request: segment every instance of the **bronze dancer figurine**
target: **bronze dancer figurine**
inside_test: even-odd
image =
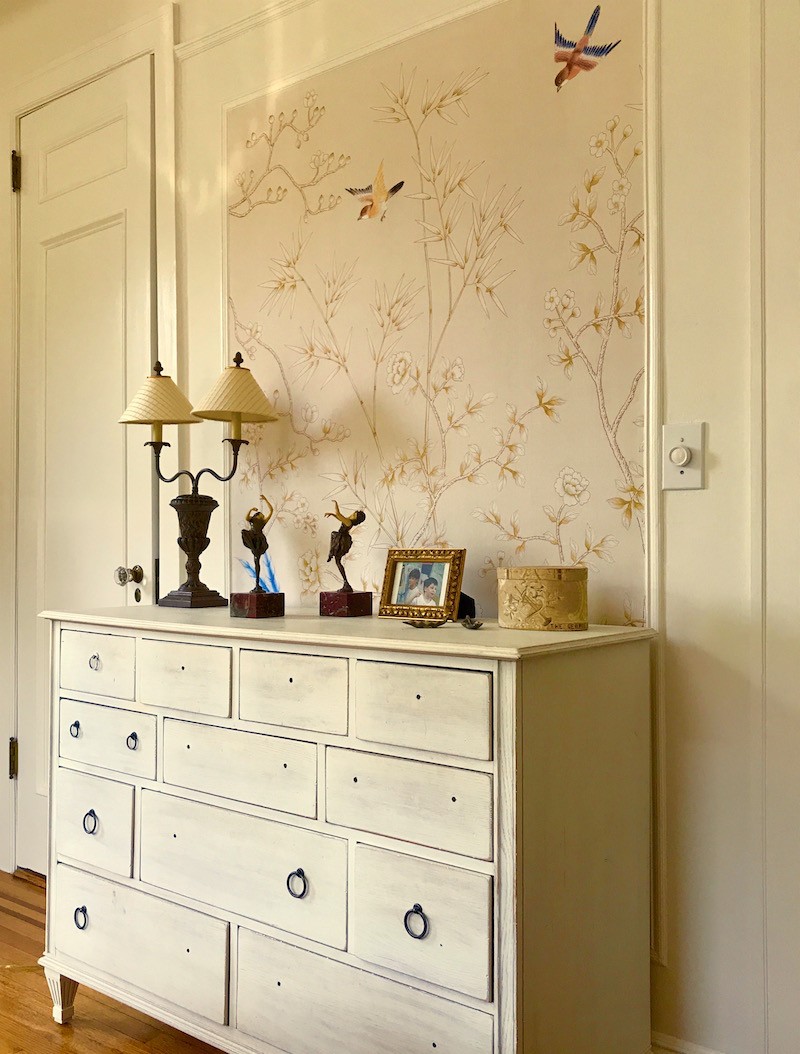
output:
[[[260,562],[262,557],[268,550],[268,541],[264,530],[274,511],[273,505],[261,494],[261,500],[265,502],[269,511],[266,515],[254,506],[247,514],[245,518],[250,527],[242,529],[241,535],[243,544],[253,554],[255,571],[255,587],[252,592],[262,593],[266,592],[260,584]]]
[[[335,512],[328,512],[324,515],[338,519],[341,525],[337,531],[331,532],[331,540],[328,561],[334,560],[343,580],[343,585],[339,592],[353,592],[353,588],[349,583],[341,560],[347,555],[352,547],[351,529],[365,521],[367,515],[363,510],[359,510],[349,516],[343,515],[336,500],[334,500]]]

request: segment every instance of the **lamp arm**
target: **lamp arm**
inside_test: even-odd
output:
[[[153,447],[154,453],[154,462],[157,475],[160,481],[169,484],[184,476],[188,477],[192,481],[193,492],[197,493],[197,481],[195,476],[187,470],[182,470],[170,477],[166,477],[162,474],[160,466],[160,456],[163,448],[171,445],[167,442],[161,441],[150,441],[144,445]]]
[[[210,468],[205,468],[199,471],[193,479],[193,493],[197,493],[200,478],[205,474],[209,474],[222,483],[230,481],[236,473],[238,462],[239,454],[241,447],[248,444],[248,440],[227,438],[222,441],[230,443],[233,453],[233,462],[230,471],[225,475],[220,475]]]

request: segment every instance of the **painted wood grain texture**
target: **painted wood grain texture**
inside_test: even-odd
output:
[[[629,645],[566,656],[549,656],[523,669],[520,803],[520,886],[523,953],[520,963],[526,1050],[550,1054],[636,1054],[649,1048],[649,836],[650,750],[649,645],[635,642]]]
[[[144,705],[226,717],[231,714],[231,651],[229,647],[192,644],[183,642],[145,639],[138,642],[139,700]]]
[[[367,971],[338,963],[245,930],[239,930],[238,1028],[294,1054],[315,1054],[342,1049],[351,1054],[435,1054],[492,1054],[492,1019],[489,1015],[375,976]],[[314,991],[314,1013],[309,1013],[308,991]]]
[[[0,1051],[4,1054],[218,1054],[216,1049],[144,1014],[83,986],[79,987],[76,1004],[80,1027],[65,1028],[52,1020],[51,999],[42,970],[37,962],[44,946],[45,892],[43,886],[0,872]]]
[[[246,650],[240,653],[240,692],[239,715],[242,719],[295,728],[346,735],[348,724],[348,671],[346,659],[326,656]]]
[[[145,714],[116,707],[98,705],[62,697],[59,706],[59,757],[149,779],[155,778],[156,762],[156,719],[154,714]]]
[[[317,816],[317,744],[188,722],[166,719],[164,723],[164,782],[240,801],[309,817]]]
[[[56,852],[59,857],[75,860],[129,878],[132,874],[134,786],[87,774],[61,768],[56,773],[55,806],[54,815]]]
[[[359,957],[408,975],[422,978],[443,987],[488,1000],[492,993],[492,878],[469,871],[359,844],[355,851],[355,883],[351,898],[351,950]],[[424,935],[423,921],[418,911],[408,918],[408,924],[415,936],[410,936],[405,927],[406,913],[418,905],[428,921],[428,932]]]
[[[492,830],[492,777],[487,774],[445,766],[329,747],[327,751],[327,818],[329,822],[483,859],[491,859],[493,847]]]
[[[496,620],[486,620],[480,632],[468,632],[459,624],[447,624],[434,632],[417,630],[397,620],[380,618],[342,620],[290,611],[285,618],[257,626],[242,625],[218,608],[192,611],[190,623],[170,608],[148,607],[118,607],[109,609],[57,610],[42,612],[40,617],[71,623],[133,630],[146,634],[190,634],[195,638],[257,645],[298,646],[317,652],[329,649],[348,655],[362,650],[444,658],[448,661],[466,659],[511,660],[557,652],[573,652],[579,649],[615,644],[637,639],[652,639],[655,635],[651,629],[592,624],[588,631],[548,633],[500,628]]]
[[[363,740],[479,759],[490,759],[492,755],[492,679],[489,673],[404,664],[371,662],[360,660],[356,664],[355,687],[356,736]]]
[[[63,689],[132,700],[134,696],[135,666],[135,642],[134,637],[110,634],[79,632],[65,629],[61,635],[61,653],[60,682]]]
[[[141,876],[143,881],[340,949],[346,946],[347,841],[343,839],[159,793],[144,791],[142,797],[142,845]],[[287,880],[298,868],[303,870],[309,890],[302,899],[289,894]],[[298,878],[293,881],[294,892],[301,892],[304,883]]]
[[[91,963],[93,968],[124,980],[127,984],[221,1024],[226,1023],[229,927],[226,922],[128,887],[124,887],[63,865],[57,865],[53,919],[53,945],[55,953]],[[74,911],[86,907],[86,926],[80,930],[75,922]]]

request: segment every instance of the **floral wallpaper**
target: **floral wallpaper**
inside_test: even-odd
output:
[[[645,483],[643,478],[644,322],[641,7],[629,1],[602,9],[603,44],[591,44],[600,14],[566,1],[557,10],[511,0],[236,107],[227,116],[229,339],[275,404],[278,423],[251,427],[232,512],[232,539],[261,494],[276,508],[269,529],[271,563],[289,606],[315,605],[319,589],[337,589],[341,581],[327,560],[333,499],[347,512],[363,508],[368,519],[354,531],[347,573],[354,586],[380,591],[388,547],[444,546],[468,549],[464,586],[487,616],[497,613],[496,567],[511,564],[587,565],[591,620],[634,624],[644,618]],[[250,588],[243,570],[233,586]]]

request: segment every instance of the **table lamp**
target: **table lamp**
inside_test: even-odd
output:
[[[199,480],[206,473],[223,483],[233,478],[238,464],[239,451],[248,441],[241,438],[241,423],[275,422],[277,417],[251,372],[242,367],[243,359],[237,351],[233,365],[226,368],[207,394],[194,408],[169,376],[165,376],[160,363],[156,363],[152,374],[140,388],[119,420],[123,424],[150,424],[153,438],[144,445],[153,447],[155,471],[160,482],[171,483],[185,476],[191,481],[191,493],[178,495],[169,503],[177,512],[179,528],[178,545],[186,555],[186,582],[157,601],[160,606],[191,608],[227,606],[227,599],[200,581],[200,556],[209,545],[208,530],[211,514],[219,504],[213,497],[198,493]],[[184,469],[167,478],[161,473],[160,460],[162,450],[171,444],[163,441],[163,425],[168,424],[198,424],[202,418],[230,422],[230,436],[222,440],[231,444],[233,460],[229,473],[221,475],[207,467],[194,474]]]

